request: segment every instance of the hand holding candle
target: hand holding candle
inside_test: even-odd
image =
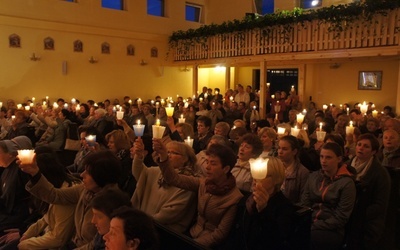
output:
[[[94,145],[95,147],[96,139],[96,135],[89,135],[85,137],[86,142],[88,145],[93,147]]]
[[[354,132],[354,130],[353,121],[350,121],[350,125],[348,126],[346,126],[346,133],[347,135],[355,133]]]
[[[172,117],[174,112],[174,108],[170,106],[172,105],[170,104],[169,103],[167,108],[166,106],[166,110],[167,116]]]
[[[122,108],[121,106],[118,112],[117,110],[116,118],[119,120],[122,120],[124,115],[124,111],[123,113]]]

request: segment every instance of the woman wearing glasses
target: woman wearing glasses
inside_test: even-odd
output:
[[[131,153],[133,157],[132,172],[137,181],[136,189],[131,200],[134,208],[140,209],[153,217],[156,221],[173,230],[179,232],[183,232],[188,229],[190,223],[194,215],[196,205],[194,192],[189,191],[168,185],[160,171],[159,167],[148,167],[144,165],[143,160],[145,156],[144,145],[142,139],[138,138],[131,149]],[[194,176],[195,174],[194,168],[196,160],[196,157],[192,148],[182,142],[172,141],[167,144],[167,154],[176,173],[181,175]]]

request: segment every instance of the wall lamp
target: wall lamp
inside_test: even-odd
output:
[[[89,59],[89,63],[93,64],[98,62],[98,61],[95,57],[91,56]]]
[[[38,56],[34,53],[33,52],[30,58],[31,61],[39,61],[40,60],[40,56]]]

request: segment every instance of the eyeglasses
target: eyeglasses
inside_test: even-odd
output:
[[[171,151],[167,151],[167,154],[170,155],[182,155],[182,154],[177,152]]]

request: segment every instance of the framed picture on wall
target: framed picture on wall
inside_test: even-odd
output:
[[[361,71],[359,72],[359,76],[358,89],[361,90],[381,90],[382,84],[382,71]]]

